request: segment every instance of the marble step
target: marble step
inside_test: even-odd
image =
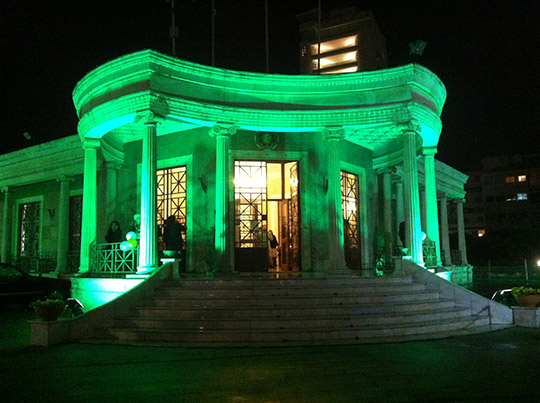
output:
[[[424,285],[417,283],[409,283],[405,284],[395,283],[383,283],[378,286],[358,284],[344,284],[338,287],[331,287],[322,285],[316,286],[289,286],[280,288],[273,286],[246,287],[234,286],[207,288],[184,287],[178,286],[170,286],[160,287],[155,294],[164,297],[197,298],[249,297],[262,298],[270,297],[309,296],[352,295],[360,294],[365,295],[387,293],[412,293],[424,290]]]
[[[175,308],[202,307],[208,308],[217,307],[236,307],[240,308],[247,307],[303,307],[324,304],[337,306],[342,305],[364,304],[369,303],[375,304],[392,302],[399,303],[410,301],[436,301],[439,297],[438,291],[421,291],[423,292],[405,293],[400,292],[392,293],[373,292],[367,295],[332,295],[282,296],[273,298],[252,296],[250,297],[202,297],[198,298],[182,297],[171,297],[157,296],[145,300],[144,304],[147,306],[157,306]]]
[[[214,279],[168,279],[164,285],[166,287],[174,287],[204,289],[214,288],[237,287],[241,288],[268,287],[280,288],[289,287],[298,287],[302,288],[309,287],[314,287],[329,288],[347,285],[356,285],[361,286],[391,284],[410,284],[414,282],[411,276],[404,275],[400,276],[396,275],[388,276],[355,277],[339,278],[287,278],[283,279],[275,278],[254,278]]]
[[[364,327],[368,326],[385,325],[391,326],[408,323],[435,321],[450,319],[459,319],[470,315],[470,310],[449,308],[436,311],[425,311],[409,312],[405,314],[398,314],[392,313],[367,315],[363,314],[332,316],[318,316],[295,318],[271,318],[261,317],[229,318],[183,318],[177,319],[154,317],[128,317],[115,319],[115,327],[132,327],[146,329],[173,330],[190,330],[197,331],[202,329],[207,330],[235,330],[254,331],[264,329],[271,331],[275,329],[287,329],[299,331],[305,329],[322,327],[329,328]]]
[[[413,339],[430,338],[430,334],[449,334],[459,330],[474,332],[474,328],[489,326],[490,319],[486,316],[476,317],[467,316],[467,317],[425,322],[411,323],[389,327],[384,325],[353,328],[335,328],[320,327],[305,329],[300,331],[288,329],[275,329],[271,331],[267,329],[261,329],[257,331],[231,330],[212,331],[203,329],[195,330],[166,330],[111,327],[103,330],[99,336],[103,338],[110,338],[122,340],[127,342],[134,341],[176,343],[199,343],[223,345],[246,345],[291,344],[295,345],[318,344],[348,344],[380,342],[385,339],[391,338],[395,341],[405,341]]]
[[[215,307],[211,309],[200,307],[179,308],[164,306],[140,306],[133,309],[132,313],[133,317],[139,316],[169,318],[197,318],[201,317],[214,318],[224,317],[229,318],[258,317],[277,318],[275,317],[290,318],[324,315],[382,314],[392,312],[398,314],[405,313],[409,311],[420,311],[453,308],[455,304],[453,300],[445,300],[441,299],[434,301],[430,300],[424,301],[412,301],[404,302],[398,305],[394,303],[382,303],[375,305],[369,303],[363,304],[341,305],[332,305],[316,304],[311,306],[295,307],[286,306],[282,307],[260,307],[248,306],[241,309],[233,307]]]

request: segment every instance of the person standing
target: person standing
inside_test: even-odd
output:
[[[181,269],[185,269],[185,252],[183,236],[183,232],[186,231],[186,227],[178,221],[174,215],[170,215],[165,221],[163,231],[163,242],[166,250],[176,252],[176,256],[180,256],[181,260],[180,265]]]
[[[279,245],[278,241],[276,237],[273,233],[271,229],[268,232],[268,239],[269,257],[269,261],[272,269],[273,268],[277,268],[278,247]]]
[[[123,235],[120,226],[119,222],[117,220],[113,220],[111,223],[105,236],[105,241],[108,243],[117,243],[122,242]]]

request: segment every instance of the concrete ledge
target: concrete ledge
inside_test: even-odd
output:
[[[149,276],[144,274],[144,277],[132,278],[72,278],[72,293],[73,297],[80,301],[83,306],[83,311],[88,312],[115,299],[124,294],[144,281]]]
[[[518,326],[536,328],[540,328],[540,309],[536,308],[520,307],[512,307],[514,318],[514,324]]]
[[[30,341],[30,345],[39,346],[44,346],[46,347],[64,343],[70,340],[70,321],[64,320],[58,320],[49,322],[41,321],[29,321],[31,328]]]
[[[485,314],[489,315],[491,325],[512,325],[514,322],[514,317],[512,309],[504,305],[481,296],[454,284],[434,274],[412,262],[407,260],[403,260],[403,270],[405,274],[410,274],[418,281],[425,284],[427,290],[438,291],[441,297],[454,300],[456,305],[469,308],[472,315]]]
[[[172,271],[173,265],[169,263],[162,266],[147,279],[130,290],[117,298],[86,313],[70,321],[69,340],[73,341],[80,340],[87,338],[93,338],[95,329],[99,327],[107,327],[112,325],[115,317],[125,315],[131,308],[136,303],[144,299],[144,297],[153,293],[156,288],[160,286],[165,279],[172,277]]]

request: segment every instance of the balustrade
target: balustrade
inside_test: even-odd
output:
[[[124,251],[120,247],[121,243],[106,243],[102,244],[94,244],[92,250],[92,263],[90,269],[91,272],[105,274],[133,274],[137,272],[138,262],[138,247]]]

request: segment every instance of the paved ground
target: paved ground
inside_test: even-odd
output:
[[[0,399],[4,402],[454,402],[536,402],[540,401],[540,329],[514,328],[487,334],[431,341],[375,345],[311,347],[303,348],[226,348],[200,349],[73,344],[44,348],[28,347],[29,327],[26,320],[35,318],[34,312],[9,309],[0,312]]]

